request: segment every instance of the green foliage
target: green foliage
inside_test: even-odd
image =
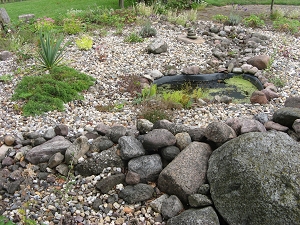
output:
[[[52,30],[54,28],[55,24],[55,20],[49,17],[44,17],[42,18],[38,18],[34,24],[35,30],[38,32],[48,32]]]
[[[220,22],[218,23],[223,23],[228,22],[229,19],[228,16],[227,16],[220,14],[216,14],[218,15],[214,15],[212,19],[215,21]]]
[[[62,48],[61,46],[62,40],[63,42],[63,37],[61,37],[57,39],[50,33],[45,32],[47,33],[40,33],[40,47],[38,53],[39,58],[37,58],[40,63],[41,67],[45,68],[46,69],[50,69],[59,64],[62,60],[64,56],[64,51],[66,47],[66,43]]]
[[[23,113],[25,116],[32,115],[38,115],[48,111],[56,110],[63,111],[63,103],[65,103],[77,99],[82,99],[83,97],[77,93],[87,89],[93,84],[94,78],[90,77],[71,68],[67,67],[56,67],[50,70],[50,74],[41,76],[27,76],[23,78],[16,88],[12,99],[15,100],[21,99],[26,101],[26,102],[23,108]]]
[[[229,85],[234,85],[237,89],[239,91],[243,93],[244,95],[249,96],[255,91],[258,89],[249,81],[240,76],[234,76],[234,77],[227,79],[225,79],[225,83]]]
[[[11,221],[7,218],[1,215],[0,216],[0,225],[17,225]]]
[[[155,28],[151,27],[151,23],[149,22],[147,22],[142,28],[139,33],[143,38],[156,36],[157,31],[156,30]]]
[[[234,26],[239,24],[242,20],[242,17],[238,14],[234,14],[236,13],[231,12],[229,16],[228,22],[229,24]]]
[[[262,27],[266,24],[264,22],[259,16],[255,15],[253,15],[253,14],[249,16],[244,18],[243,21],[243,22],[247,27],[251,27],[255,28],[258,27]]]
[[[128,36],[127,35],[124,39],[125,42],[134,43],[142,42],[145,40],[140,36],[139,35],[139,34],[135,32],[130,33]]]
[[[12,76],[10,75],[3,75],[1,76],[0,77],[0,82],[4,82],[4,83],[8,82],[12,80]]]
[[[191,8],[192,1],[188,0],[168,0],[167,5],[168,8],[177,9],[187,9]]]
[[[82,25],[81,21],[73,17],[72,18],[68,18],[64,19],[63,24],[63,29],[65,33],[70,34],[77,34],[81,31],[82,27]]]
[[[191,8],[197,10],[202,10],[206,8],[208,4],[206,1],[202,0],[197,0],[199,1],[195,1],[191,4]]]
[[[269,78],[269,82],[273,83],[276,87],[284,87],[286,83],[282,78],[278,77],[271,77],[273,78]]]
[[[184,91],[180,90],[181,91],[167,91],[162,93],[162,98],[166,101],[168,101],[181,104],[184,108],[189,108],[191,107],[193,102],[192,101],[191,97]]]
[[[141,96],[144,101],[145,99],[155,97],[157,93],[157,85],[155,84],[151,85],[149,86],[151,87],[146,87],[142,89],[142,93],[141,93],[142,95]]]
[[[154,7],[151,5],[146,5],[146,3],[144,2],[140,2],[135,5],[135,10],[137,14],[143,16],[148,17],[153,14],[154,14]]]
[[[77,39],[76,40],[75,42],[77,46],[80,50],[88,50],[92,48],[93,42],[92,38],[91,37],[87,35],[83,35],[83,36]]]
[[[300,25],[300,21],[299,20],[284,18],[280,18],[274,21],[273,22],[273,27],[278,30],[284,32],[295,34],[295,33],[299,32]]]
[[[281,10],[276,10],[272,12],[270,16],[271,20],[277,20],[284,17],[284,12]]]

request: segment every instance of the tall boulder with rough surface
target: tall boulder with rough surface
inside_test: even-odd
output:
[[[258,132],[244,134],[232,140],[227,142],[213,152],[209,160],[209,164],[207,176],[211,189],[211,196],[215,206],[222,217],[231,225],[235,224],[268,225],[279,224],[283,225],[294,224],[300,224],[300,212],[299,208],[300,190],[300,145],[285,133],[273,132],[256,133]]]

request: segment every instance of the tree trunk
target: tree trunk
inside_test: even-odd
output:
[[[124,0],[119,0],[119,6],[120,8],[124,8]]]

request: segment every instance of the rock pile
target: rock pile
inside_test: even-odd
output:
[[[70,178],[70,173],[87,178],[101,175],[97,180],[89,184],[90,200],[84,203],[84,192],[77,196],[86,207],[86,211],[93,210],[104,214],[108,212],[96,201],[100,199],[92,196],[113,194],[118,201],[112,200],[112,206],[109,210],[115,211],[116,215],[109,220],[115,220],[116,224],[123,224],[126,220],[119,211],[126,212],[126,204],[138,204],[146,201],[147,209],[157,218],[153,220],[150,214],[142,219],[136,216],[137,221],[149,224],[160,224],[166,221],[168,225],[179,224],[219,224],[222,220],[229,224],[298,224],[299,213],[298,206],[300,179],[298,178],[300,153],[300,113],[299,108],[291,108],[290,104],[299,105],[299,96],[286,100],[287,107],[277,110],[270,122],[264,114],[255,115],[254,119],[233,118],[223,122],[214,122],[203,128],[180,125],[164,120],[152,124],[148,121],[143,119],[138,120],[137,129],[120,126],[108,127],[102,123],[92,130],[72,136],[68,136],[68,127],[63,124],[45,131],[43,136],[33,132],[3,137],[0,149],[1,165],[0,191],[2,195],[1,204],[10,204],[0,210],[3,214],[11,217],[20,206],[13,199],[25,191],[29,191],[29,196],[35,196],[34,190],[37,186],[54,184],[60,175]],[[33,216],[49,224],[50,219],[68,219],[58,212],[46,219],[33,211]],[[89,219],[89,213],[81,214],[77,214],[86,223]],[[108,168],[116,168],[113,173],[101,174]],[[42,207],[47,203],[38,202]],[[53,210],[58,211],[55,204]],[[72,195],[72,191],[65,194]],[[42,195],[38,199],[47,197]]]

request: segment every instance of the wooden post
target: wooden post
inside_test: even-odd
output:
[[[271,3],[271,14],[273,14],[273,10],[274,0],[272,0]]]
[[[124,8],[124,0],[119,0],[119,6],[120,8]]]

